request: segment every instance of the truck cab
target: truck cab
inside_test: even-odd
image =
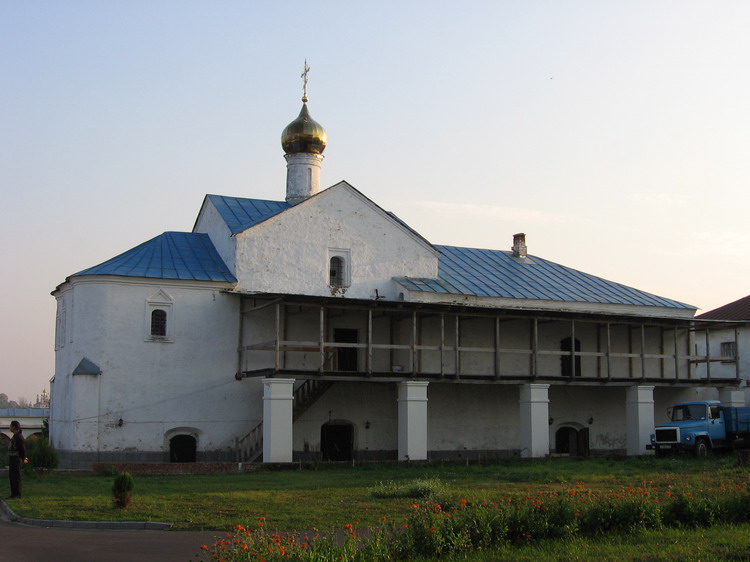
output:
[[[647,449],[656,451],[657,456],[674,452],[689,452],[697,456],[706,456],[711,449],[725,446],[727,438],[724,415],[724,409],[719,401],[697,401],[695,402],[684,402],[676,404],[669,409],[670,422],[656,426]]]

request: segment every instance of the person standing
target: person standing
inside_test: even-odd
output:
[[[10,443],[8,452],[9,456],[9,472],[11,493],[10,499],[20,498],[22,494],[22,464],[27,463],[25,442],[19,422],[15,420],[10,423],[10,430],[13,434]]]

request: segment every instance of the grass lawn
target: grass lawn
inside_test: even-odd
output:
[[[626,560],[649,561],[699,561],[703,562],[733,560],[750,560],[750,524],[729,526],[723,525],[708,528],[670,529],[621,535],[609,535],[593,539],[549,540],[526,546],[515,546],[507,545],[496,549],[464,555],[441,558],[445,562],[469,561],[474,562],[494,562],[500,560],[527,561],[619,561]]]
[[[311,469],[276,471],[265,470],[244,474],[165,476],[136,476],[132,504],[125,510],[113,508],[111,488],[114,478],[110,476],[61,474],[33,475],[25,477],[25,498],[7,502],[14,511],[26,517],[45,519],[155,521],[172,523],[177,530],[227,530],[238,524],[250,525],[265,516],[267,528],[285,531],[338,528],[358,520],[360,527],[377,526],[383,515],[392,520],[405,517],[411,508],[411,500],[403,497],[375,497],[373,490],[383,483],[405,483],[419,479],[439,480],[444,496],[495,501],[512,497],[516,498],[540,491],[558,491],[581,485],[587,490],[606,491],[649,483],[657,488],[688,488],[712,490],[735,482],[750,484],[750,470],[737,468],[734,456],[724,456],[705,459],[677,458],[655,458],[510,460],[480,464],[368,464],[359,466],[323,464]],[[10,495],[7,478],[0,487],[2,498]]]
[[[343,465],[321,464],[301,470],[262,470],[246,474],[163,476],[135,476],[133,503],[126,509],[116,509],[112,501],[112,476],[59,473],[25,476],[25,498],[6,501],[15,512],[26,517],[47,519],[155,521],[172,523],[176,530],[205,530],[230,531],[238,524],[254,528],[262,517],[267,531],[338,530],[353,522],[360,528],[380,527],[384,516],[390,522],[403,522],[412,512],[415,499],[390,492],[409,490],[426,482],[436,498],[455,502],[462,499],[496,502],[509,499],[520,500],[549,492],[585,491],[595,494],[629,490],[720,491],[724,487],[750,489],[750,469],[738,467],[734,456],[717,456],[704,459],[680,458],[644,458],[512,460],[468,464],[432,463]],[[673,528],[618,534],[537,541],[527,545],[502,544],[493,548],[441,556],[440,560],[484,562],[508,560],[750,560],[750,523],[742,524]],[[9,496],[8,479],[4,478],[0,484],[0,498]]]

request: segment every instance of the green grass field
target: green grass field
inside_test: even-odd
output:
[[[33,475],[25,477],[25,498],[6,501],[18,515],[43,519],[154,521],[173,523],[175,530],[232,530],[237,523],[251,527],[263,516],[268,530],[287,531],[332,530],[354,522],[361,528],[378,527],[385,517],[389,522],[407,518],[415,501],[409,497],[416,483],[425,482],[433,496],[448,502],[462,498],[492,502],[578,488],[598,494],[635,487],[659,489],[714,491],[727,486],[750,486],[750,470],[738,467],[733,456],[702,458],[653,458],[512,460],[469,464],[431,463],[346,465],[322,464],[300,470],[264,471],[242,474],[175,476],[136,476],[132,504],[125,510],[113,507],[111,488],[113,476],[59,474]],[[507,546],[458,558],[463,560],[532,559],[586,560],[590,559],[695,560],[750,559],[750,525],[741,525],[700,528],[668,529],[632,534],[540,542],[523,547]],[[10,495],[7,479],[0,486],[2,498]]]

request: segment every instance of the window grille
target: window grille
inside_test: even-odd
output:
[[[329,284],[332,286],[343,286],[345,277],[344,276],[344,260],[337,256],[333,256],[330,261]]]
[[[728,359],[723,359],[721,363],[734,363],[736,359],[736,342],[732,341],[722,342],[720,348],[721,356]]]
[[[151,336],[160,337],[166,337],[167,333],[167,315],[166,311],[160,309],[152,310],[151,317]]]

